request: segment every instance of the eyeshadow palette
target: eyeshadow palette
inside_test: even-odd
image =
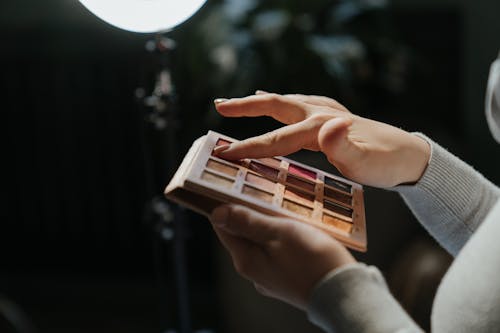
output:
[[[199,213],[208,216],[214,208],[223,203],[234,203],[241,204],[270,215],[288,217],[310,224],[323,230],[350,248],[360,251],[366,251],[367,244],[363,192],[362,186],[348,180],[282,157],[230,161],[219,158],[213,152],[215,147],[232,143],[236,140],[212,131],[195,142],[165,190],[166,197]]]

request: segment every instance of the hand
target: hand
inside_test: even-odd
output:
[[[305,309],[313,288],[329,271],[356,261],[343,245],[322,231],[312,226],[290,219],[271,217],[241,206],[220,206],[213,211],[210,219],[219,238],[231,255],[236,270],[244,277],[253,282],[256,289],[264,295],[284,301],[301,309]]]
[[[430,155],[430,147],[425,140],[395,127],[351,114],[346,108],[336,101],[325,97],[297,95],[281,95],[259,92],[251,97],[215,101],[218,112],[227,117],[246,117],[269,116],[287,125],[274,131],[259,136],[218,148],[217,153],[222,157],[228,159],[256,158],[288,155],[303,148],[315,151],[322,151],[333,165],[346,177],[364,184],[379,187],[392,187],[400,184],[417,182],[425,171]]]

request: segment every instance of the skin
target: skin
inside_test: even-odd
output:
[[[344,176],[362,184],[384,188],[392,187],[397,185],[417,182],[424,172],[430,157],[430,148],[426,141],[398,128],[379,122],[354,115],[346,108],[335,100],[319,96],[291,95],[278,95],[259,91],[253,96],[231,99],[219,99],[215,101],[217,111],[225,117],[247,117],[270,116],[286,125],[269,133],[226,146],[218,147],[216,153],[221,157],[227,159],[257,158],[288,155],[301,149],[307,149],[324,153],[328,159]],[[344,246],[318,229],[294,220],[267,216],[241,206],[225,205],[214,210],[210,220],[221,242],[231,255],[236,270],[244,277],[253,282],[257,290],[263,295],[279,299],[304,310],[314,287],[328,272],[354,262],[354,258]]]

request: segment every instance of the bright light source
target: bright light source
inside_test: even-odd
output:
[[[144,33],[165,31],[173,28],[186,20],[199,10],[207,0],[78,0],[87,8],[98,17],[110,24],[122,29],[130,31]]]

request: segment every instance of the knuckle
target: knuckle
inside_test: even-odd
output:
[[[322,125],[328,121],[333,118],[332,115],[322,112],[314,114],[309,118],[310,121],[316,125],[322,126],[320,125]]]
[[[250,258],[248,257],[239,257],[238,259],[234,261],[234,266],[237,273],[242,276],[250,279],[252,270]]]
[[[278,141],[279,143],[279,134],[274,132],[270,132],[263,134],[262,140],[266,145],[271,146],[275,145]]]
[[[280,95],[273,93],[265,95],[265,96],[264,100],[270,104],[274,106],[275,105],[280,104],[282,100],[282,98]]]
[[[317,139],[317,135],[318,135],[323,125],[333,118],[333,116],[328,114],[320,113],[319,114],[315,114],[311,116],[308,120],[308,126],[313,130],[312,133],[314,133],[314,138]]]
[[[264,296],[269,296],[269,292],[262,286],[259,284],[255,283],[254,286],[257,292]]]

